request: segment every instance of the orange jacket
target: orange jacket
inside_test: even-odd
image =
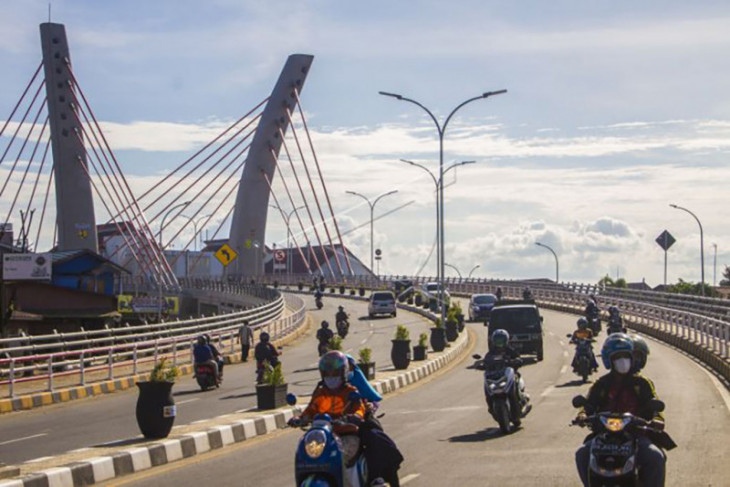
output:
[[[587,329],[579,329],[575,330],[572,336],[571,341],[571,342],[575,342],[579,339],[587,339],[589,340],[593,338],[593,333],[591,329],[585,328]]]
[[[318,386],[315,390],[309,404],[302,414],[302,417],[313,418],[318,414],[329,414],[333,419],[348,414],[354,414],[363,419],[366,411],[364,402],[360,399],[351,403],[349,399],[350,392],[357,392],[356,388],[348,384],[345,384],[337,390],[333,391],[323,385]]]

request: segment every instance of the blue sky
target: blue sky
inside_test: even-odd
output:
[[[437,145],[428,120],[413,106],[376,95],[380,89],[416,98],[442,116],[461,101],[483,91],[507,88],[510,93],[465,107],[446,136],[447,160],[476,159],[478,164],[459,171],[456,184],[447,189],[447,260],[464,271],[479,263],[478,275],[505,277],[553,276],[552,256],[534,245],[535,239],[553,245],[561,257],[561,274],[565,279],[595,281],[607,272],[657,285],[661,279],[663,255],[652,239],[667,227],[679,241],[670,253],[670,279],[699,280],[699,235],[693,219],[667,206],[671,201],[694,210],[704,222],[708,281],[712,276],[712,242],[718,243],[718,267],[730,263],[730,231],[726,225],[730,104],[726,91],[730,83],[730,3],[718,1],[605,2],[561,1],[491,2],[487,1],[260,2],[216,1],[54,1],[53,21],[66,24],[75,71],[133,186],[142,190],[201,146],[224,123],[235,119],[269,94],[287,55],[298,52],[316,55],[302,98],[334,202],[345,228],[365,222],[368,212],[344,192],[351,189],[373,195],[398,187],[400,194],[382,202],[382,210],[414,199],[416,203],[376,224],[376,244],[384,249],[383,271],[408,274],[420,267],[433,239],[433,200],[428,181],[417,171],[394,161],[410,158],[435,167]],[[40,58],[38,25],[48,18],[46,1],[4,0],[0,4],[0,118],[7,114]],[[369,231],[355,231],[347,242],[367,261]],[[270,216],[271,240],[283,239],[282,223]]]

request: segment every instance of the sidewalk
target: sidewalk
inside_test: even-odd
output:
[[[75,487],[97,483],[177,461],[231,445],[287,427],[286,423],[295,413],[302,410],[303,406],[287,407],[264,414],[254,409],[244,410],[188,425],[174,427],[169,439],[162,440],[146,440],[140,436],[73,451],[34,463],[19,465],[21,477],[0,482],[0,487]],[[372,384],[381,394],[388,394],[420,381],[453,363],[459,362],[471,352],[476,341],[474,331],[468,330],[440,354],[431,352],[432,358],[423,362],[411,362],[410,369],[403,371],[378,371],[378,377]]]

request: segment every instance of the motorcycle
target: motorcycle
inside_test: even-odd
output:
[[[195,378],[202,391],[205,391],[210,388],[214,387],[219,388],[221,380],[217,373],[213,364],[207,363],[200,363],[195,365]]]
[[[593,364],[591,358],[593,354],[592,349],[591,341],[587,339],[578,339],[576,343],[575,359],[574,362],[573,370],[577,375],[581,377],[584,383],[588,381],[588,378],[593,371]],[[572,338],[572,334],[568,334],[567,337]]]
[[[318,353],[320,357],[330,351],[329,345],[329,341],[320,341],[318,345]]]
[[[322,298],[321,296],[317,296],[316,298],[315,296],[315,304],[318,310],[321,310],[323,307],[323,303]]]
[[[624,327],[619,318],[618,320],[610,319],[607,324],[607,334],[609,335],[615,333],[626,333],[627,331],[626,327]]]
[[[598,336],[602,329],[600,317],[596,315],[597,316],[586,316],[586,318],[588,322],[590,327],[594,334],[594,336]]]
[[[358,426],[346,418],[334,420],[327,414],[316,416],[310,425],[297,418],[290,419],[289,426],[300,427],[306,431],[298,444],[295,456],[295,476],[296,486],[362,487],[367,485],[368,472],[367,465],[358,433]],[[286,401],[291,405],[296,404],[296,395],[289,394]]]
[[[336,322],[336,327],[338,335],[344,340],[349,332],[349,322],[346,320],[340,320]]]
[[[599,412],[589,416],[584,421],[574,420],[570,424],[590,428],[595,436],[590,439],[589,484],[594,487],[639,487],[637,457],[639,435],[645,435],[657,446],[666,450],[671,450],[677,446],[669,435],[664,431],[653,427],[644,419],[629,413]],[[588,403],[584,396],[575,396],[572,403],[575,408],[585,407]],[[664,402],[654,399],[651,405],[653,410],[660,412],[664,410]]]
[[[484,371],[484,391],[492,405],[491,410],[492,416],[499,425],[500,431],[504,434],[510,433],[512,424],[517,429],[521,424],[521,420],[531,411],[530,397],[526,394],[524,383],[521,377],[517,379],[516,369],[523,365],[520,359],[511,360],[500,357],[490,357],[486,363],[477,353],[473,358],[482,362],[476,367]]]

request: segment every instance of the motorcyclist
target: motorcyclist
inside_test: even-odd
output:
[[[642,376],[632,372],[634,341],[627,334],[617,333],[609,336],[604,343],[601,353],[603,364],[610,371],[597,380],[590,389],[587,396],[587,404],[579,413],[576,421],[585,422],[589,413],[608,411],[616,413],[630,413],[650,422],[651,426],[658,429],[664,429],[664,417],[650,407],[650,401],[658,398],[652,382]],[[666,457],[663,451],[652,443],[646,435],[638,436],[637,461],[640,479],[645,487],[664,487]],[[590,454],[590,440],[593,435],[589,435],[585,443],[577,450],[575,455],[577,468],[584,486],[588,486],[588,474]]]
[[[619,309],[615,306],[610,306],[608,310],[609,314],[607,326],[607,334],[618,333],[626,333],[626,329],[623,324]]]
[[[600,320],[600,309],[598,306],[596,299],[594,295],[590,295],[590,298],[586,302],[586,306],[584,311],[584,315],[587,320],[592,327],[594,322]],[[597,325],[594,330],[597,334],[600,330],[600,323]]]
[[[270,342],[270,335],[266,332],[261,332],[259,336],[259,343],[257,343],[254,352],[254,357],[257,363],[257,383],[261,383],[263,376],[263,370],[267,363],[273,367],[279,363],[279,358],[280,352]]]
[[[531,289],[528,287],[524,287],[522,295],[523,295],[523,299],[524,301],[528,301],[533,299],[533,295]]]
[[[382,397],[373,387],[368,381],[364,374],[357,364],[354,358],[350,355],[346,354],[349,367],[347,378],[347,382],[357,388],[359,394],[367,401],[371,403],[376,404],[382,401]]]
[[[491,363],[505,360],[508,363],[519,363],[520,354],[515,349],[509,346],[509,334],[506,330],[500,329],[496,329],[492,334],[490,338],[490,346],[489,350],[482,360],[482,363],[485,369],[489,369]],[[516,369],[515,374],[518,384],[517,390],[519,395],[521,389],[522,381],[521,376]],[[486,395],[486,399],[488,404],[488,411],[492,414],[492,404],[490,395]]]
[[[213,342],[209,334],[203,334],[204,337],[208,346],[209,346],[212,352],[213,356],[218,368],[218,372],[221,379],[223,378],[223,369],[225,362],[223,355],[218,351]]]
[[[317,332],[316,337],[319,342],[318,349],[320,356],[324,355],[328,345],[329,341],[333,338],[334,334],[329,328],[329,324],[325,319],[321,323],[321,328]]]
[[[588,321],[584,318],[577,319],[577,328],[573,333],[570,339],[570,343],[577,344],[582,339],[592,342],[594,341],[593,332],[588,325]],[[591,345],[590,350],[591,366],[594,371],[598,370],[598,364]],[[574,370],[577,367],[578,359],[578,351],[577,348],[571,365]]]
[[[633,357],[632,366],[632,373],[639,373],[645,366],[650,352],[649,347],[645,339],[637,335],[631,335],[633,342],[633,349],[632,353]]]
[[[217,377],[220,377],[220,374],[217,362],[215,361],[213,352],[204,335],[202,335],[197,338],[195,346],[193,348],[194,365],[208,364],[212,366]]]
[[[338,323],[342,321],[348,322],[349,315],[344,311],[344,307],[343,306],[339,306],[335,318],[335,323]]]
[[[497,287],[496,292],[495,290],[495,295],[498,301],[501,301],[502,299],[503,293],[501,287]]]
[[[374,429],[362,426],[366,413],[366,405],[363,398],[351,399],[351,394],[357,391],[355,387],[347,383],[348,367],[347,357],[340,351],[330,351],[321,357],[319,363],[319,369],[322,380],[317,386],[308,405],[299,417],[292,418],[288,424],[295,426],[309,422],[320,414],[328,414],[333,419],[338,419],[347,415],[349,420],[360,427],[358,431],[368,465],[369,483],[379,478],[383,479],[393,486],[399,486],[397,472],[403,458],[392,440],[381,430]]]

